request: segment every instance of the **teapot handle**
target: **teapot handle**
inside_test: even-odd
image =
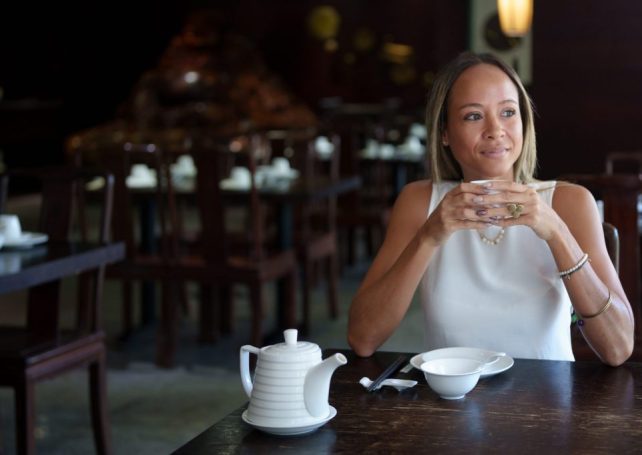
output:
[[[250,375],[249,358],[249,354],[252,353],[258,355],[260,351],[260,349],[250,345],[243,345],[240,350],[240,371],[242,383],[244,389],[248,397],[251,398],[251,394],[253,387],[252,380]]]

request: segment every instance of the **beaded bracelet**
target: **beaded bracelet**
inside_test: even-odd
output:
[[[605,304],[604,305],[599,311],[594,314],[587,316],[583,316],[578,313],[580,312],[575,311],[575,312],[578,317],[578,324],[580,325],[584,325],[584,320],[587,319],[591,319],[596,317],[600,315],[606,311],[610,308],[613,302],[611,292],[609,288],[608,293],[608,298]]]
[[[566,278],[570,280],[570,276],[575,272],[582,268],[586,263],[588,260],[589,262],[589,257],[587,253],[585,253],[577,263],[572,267],[566,270],[559,272],[559,277],[562,278],[566,277]]]

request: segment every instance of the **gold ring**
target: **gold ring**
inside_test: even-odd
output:
[[[522,204],[516,203],[510,203],[506,205],[506,208],[513,218],[519,218],[521,215],[523,211],[524,207]]]

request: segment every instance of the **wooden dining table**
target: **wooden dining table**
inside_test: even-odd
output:
[[[30,248],[14,249],[3,248],[0,252],[0,294],[7,294],[13,292],[41,286],[45,286],[67,277],[108,264],[116,262],[124,258],[125,251],[124,244],[120,242],[105,244],[73,242],[50,242],[34,246]],[[58,318],[58,307],[44,299],[40,301],[34,301],[31,305],[38,305],[37,311],[38,317],[30,321],[30,328],[43,337],[56,335],[44,332],[52,329],[56,325],[47,323]]]
[[[365,376],[374,379],[401,354],[392,352],[378,352],[368,358],[359,358],[350,350],[325,350],[323,357],[339,351],[347,356],[348,364],[336,370],[331,380],[329,402],[337,411],[336,417],[314,432],[306,435],[285,437],[264,433],[245,423],[240,416],[248,405],[243,405],[176,450],[175,454],[241,453],[245,454],[283,452],[302,454],[335,453],[521,453],[571,454],[640,453],[642,449],[642,363],[628,362],[616,369],[596,361],[558,361],[515,359],[513,366],[504,372],[480,379],[476,387],[461,400],[444,400],[429,388],[420,370],[412,369],[408,374],[398,373],[395,377],[418,380],[418,386],[399,392],[390,386],[368,393],[358,380]],[[415,354],[403,354],[409,359]]]

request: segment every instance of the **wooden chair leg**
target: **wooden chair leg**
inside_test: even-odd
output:
[[[112,453],[111,440],[111,431],[109,419],[109,413],[107,397],[106,361],[105,352],[102,350],[97,361],[89,365],[89,386],[92,423],[96,452],[100,455],[109,455]]]
[[[220,313],[220,329],[223,334],[229,334],[233,332],[234,326],[234,317],[233,298],[232,285],[220,285],[218,292],[218,302]]]
[[[123,281],[122,284],[122,328],[121,338],[125,339],[130,336],[133,330],[134,323],[133,318],[133,302],[132,298],[133,292],[133,285],[131,281]]]
[[[159,367],[166,368],[172,368],[174,365],[174,359],[177,345],[179,320],[177,308],[178,306],[175,283],[170,283],[164,282],[162,286],[162,295],[161,314],[158,327],[157,336],[157,342],[156,363]]]
[[[213,299],[213,286],[202,284],[200,287],[200,295],[199,328],[198,342],[210,343],[214,342],[218,337],[218,330],[215,319],[216,312],[214,306],[218,304],[218,299]]]
[[[183,315],[188,316],[190,312],[189,301],[189,295],[187,283],[185,281],[181,281],[178,286],[179,286],[179,291],[180,305]]]
[[[251,317],[251,343],[255,346],[262,346],[262,333],[261,329],[263,317],[262,310],[263,310],[262,293],[262,289],[260,283],[253,283],[249,285],[250,289]]]
[[[35,440],[34,433],[35,411],[35,384],[27,380],[26,382],[15,387],[15,428],[17,453],[21,455],[30,455],[35,454]]]
[[[296,311],[297,305],[297,289],[298,281],[297,277],[298,275],[296,271],[295,271],[286,278],[286,292],[285,323],[288,328],[297,327],[297,316]]]
[[[338,283],[339,271],[338,258],[336,254],[333,254],[327,257],[327,275],[328,295],[329,309],[330,317],[335,320],[339,317],[338,295]]]
[[[302,292],[303,308],[303,319],[301,329],[302,334],[309,334],[310,322],[310,305],[311,283],[313,279],[313,263],[307,258],[303,258],[302,262],[303,266]],[[286,315],[290,320],[294,319],[290,314],[292,310],[286,311]],[[288,326],[292,326],[289,323]]]
[[[355,264],[356,260],[356,229],[353,227],[347,227],[347,264],[351,266]]]

